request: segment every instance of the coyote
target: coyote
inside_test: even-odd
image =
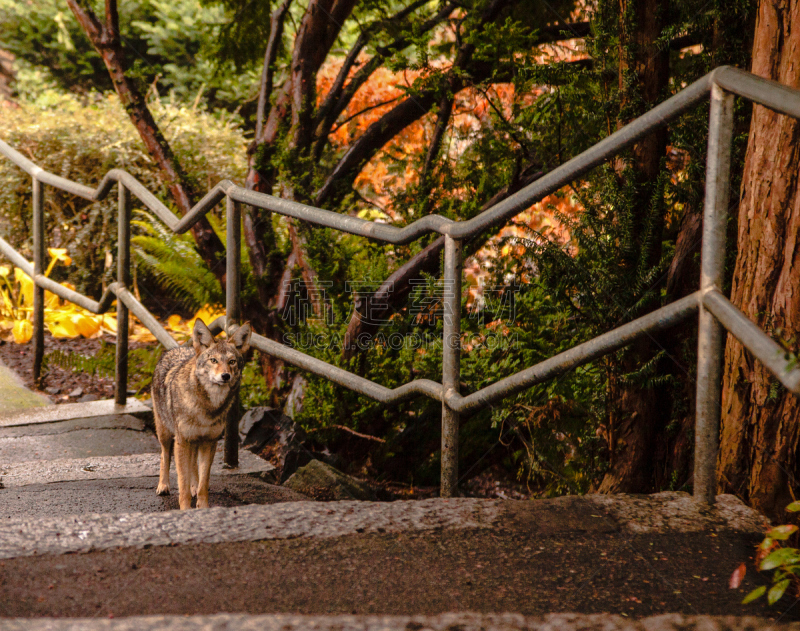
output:
[[[191,508],[191,498],[196,495],[198,508],[208,508],[209,475],[217,443],[225,428],[227,415],[238,391],[244,362],[243,354],[249,349],[251,332],[249,323],[229,328],[227,340],[215,342],[212,334],[202,320],[196,319],[192,335],[193,348],[181,347],[168,350],[161,357],[154,372],[152,384],[153,407],[157,434],[161,447],[160,473],[157,495],[170,494],[169,468],[173,442],[178,481],[180,510]]]

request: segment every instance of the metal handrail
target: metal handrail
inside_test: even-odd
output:
[[[477,411],[501,399],[619,349],[638,338],[672,326],[699,311],[697,398],[694,493],[697,500],[713,504],[715,495],[715,468],[719,431],[723,330],[731,331],[790,391],[800,395],[800,371],[783,350],[721,294],[730,168],[733,95],[737,95],[800,120],[800,92],[732,67],[720,67],[595,145],[498,204],[467,221],[457,222],[438,215],[426,216],[402,228],[356,218],[242,188],[225,179],[217,184],[182,218],[177,217],[134,177],[119,168],[109,171],[95,189],[46,172],[0,139],[0,152],[32,177],[34,262],[32,266],[2,238],[0,251],[34,280],[34,378],[39,379],[43,354],[44,289],[97,314],[108,310],[115,295],[118,300],[116,402],[122,405],[126,402],[128,315],[131,311],[166,349],[178,344],[130,291],[130,197],[131,193],[176,233],[185,232],[225,198],[227,209],[227,266],[226,315],[212,323],[214,331],[240,319],[241,219],[239,204],[243,203],[339,231],[396,244],[405,244],[433,231],[445,236],[445,277],[450,289],[443,300],[444,326],[442,383],[419,379],[391,389],[255,333],[251,345],[261,351],[385,404],[423,395],[442,402],[442,453],[441,496],[452,496],[457,490],[458,416]],[[463,240],[500,224],[599,165],[709,97],[711,101],[701,264],[701,281],[699,291],[464,397],[459,392],[461,269]],[[104,200],[116,182],[118,189],[118,277],[97,302],[57,283],[43,275],[45,244],[44,236],[43,185],[48,185],[92,201]],[[226,434],[225,461],[228,466],[238,465],[237,418],[231,416]]]

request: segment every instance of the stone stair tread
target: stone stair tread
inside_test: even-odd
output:
[[[140,454],[109,456],[92,456],[47,460],[34,460],[0,465],[0,482],[7,488],[36,484],[73,481],[130,478],[158,477],[160,453],[141,453]],[[235,469],[224,469],[221,454],[217,455],[212,466],[212,475],[223,476],[266,473],[276,468],[270,463],[246,450],[239,450],[239,467]],[[171,474],[174,480],[174,462]]]
[[[130,398],[124,406],[118,406],[113,399],[103,400],[90,402],[53,405],[46,405],[23,410],[0,414],[0,427],[20,426],[56,422],[66,420],[118,414],[143,414],[152,413],[152,409],[140,401]]]

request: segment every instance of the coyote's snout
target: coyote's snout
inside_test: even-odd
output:
[[[198,508],[208,507],[209,473],[216,449],[216,445],[224,430],[228,413],[238,391],[244,362],[243,354],[249,349],[251,333],[250,325],[246,323],[230,333],[227,340],[216,342],[206,325],[199,319],[195,321],[192,337],[193,349],[184,347],[168,350],[162,356],[155,369],[152,385],[153,407],[157,434],[161,447],[161,458],[159,482],[157,490],[158,495],[168,495],[170,491],[169,469],[173,443],[178,481],[180,509],[191,508],[191,497],[196,495]]]

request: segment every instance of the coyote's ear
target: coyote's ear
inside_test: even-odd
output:
[[[214,344],[214,340],[213,336],[208,328],[201,319],[195,319],[192,336],[192,343],[195,351],[198,355]]]
[[[250,346],[251,332],[252,334],[251,328],[249,323],[245,323],[232,333],[230,337],[231,341],[240,353],[244,354],[249,350]]]

